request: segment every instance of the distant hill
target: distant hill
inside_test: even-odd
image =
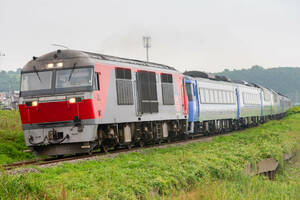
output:
[[[292,67],[282,67],[266,69],[262,67],[258,66],[254,66],[249,69],[235,70],[231,71],[226,69],[222,72],[216,74],[220,75],[224,75],[232,79],[240,80],[244,80],[248,82],[253,82],[272,89],[290,97],[293,102],[300,102],[300,68]]]

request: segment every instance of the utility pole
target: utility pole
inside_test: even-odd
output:
[[[146,52],[147,62],[149,62],[149,57],[148,53],[149,49],[151,46],[151,37],[149,36],[144,36],[143,39],[144,48],[146,48]]]

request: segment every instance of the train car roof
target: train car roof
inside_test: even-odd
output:
[[[221,75],[215,75],[208,73],[200,71],[186,71],[182,74],[195,78],[201,78],[214,80],[219,81],[223,81],[230,82],[230,79],[225,76]]]
[[[200,78],[209,79],[217,81],[221,81],[235,83],[248,86],[260,88],[257,84],[247,82],[243,80],[234,80],[227,77],[223,75],[215,75],[200,71],[186,71],[182,74],[195,78]]]
[[[177,71],[175,68],[165,65],[152,62],[148,62],[134,59],[124,58],[113,56],[102,54],[95,53],[76,50],[58,50],[43,55],[39,57],[35,57],[30,61],[23,67],[22,72],[36,71],[45,70],[48,63],[55,63],[62,62],[66,63],[65,68],[72,68],[74,65],[79,66],[90,66],[95,64],[94,59],[110,61],[131,64],[142,65],[142,66],[158,68]]]

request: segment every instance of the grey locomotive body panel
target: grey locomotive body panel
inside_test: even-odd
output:
[[[108,61],[104,62],[98,63],[95,64],[103,64],[115,67],[111,71],[109,80],[109,84],[106,100],[105,110],[103,114],[105,116],[100,120],[99,124],[122,123],[130,122],[153,121],[170,120],[183,119],[187,119],[183,111],[180,91],[181,87],[176,80],[176,78],[180,78],[181,82],[183,81],[183,76],[179,72],[172,70],[159,69],[155,68],[136,65],[126,65],[122,63]],[[138,98],[137,71],[143,71],[155,72],[156,80],[157,98],[158,108],[158,112],[148,113],[141,113]],[[126,69],[130,69],[132,78],[130,82],[132,87],[133,105],[118,105],[117,89],[116,68]],[[172,74],[173,76],[174,105],[164,105],[163,102],[161,80],[161,73],[168,74]]]

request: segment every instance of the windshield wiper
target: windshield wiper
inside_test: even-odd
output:
[[[35,66],[33,66],[34,70],[34,71],[36,74],[40,82],[42,82],[38,72]]]
[[[76,66],[76,63],[74,63],[72,70],[70,73],[68,81],[70,81],[71,78]]]

